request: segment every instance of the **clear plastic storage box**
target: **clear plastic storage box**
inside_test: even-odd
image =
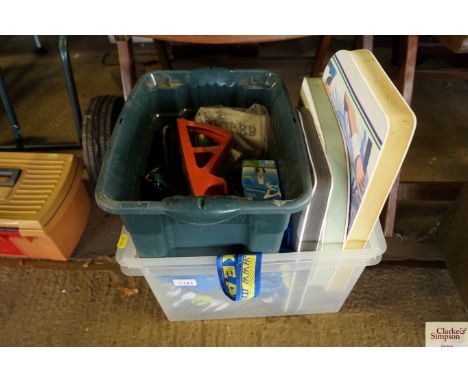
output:
[[[311,252],[264,254],[262,260],[261,285],[260,295],[254,299],[241,301],[232,301],[223,292],[219,283],[215,256],[167,258],[139,258],[130,237],[123,227],[122,233],[124,240],[120,240],[116,257],[123,273],[129,276],[144,276],[169,320],[176,321],[295,315],[332,312],[339,311],[366,266],[378,264],[387,247],[380,224],[378,221],[365,249],[355,250],[331,250]]]

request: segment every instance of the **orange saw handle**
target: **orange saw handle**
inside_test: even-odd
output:
[[[187,173],[192,191],[195,196],[214,195],[226,195],[228,191],[226,181],[222,178],[214,175],[221,165],[227,155],[232,139],[231,131],[205,123],[186,120],[178,117],[177,122],[178,132],[181,145],[185,168]],[[190,137],[190,132],[197,134],[203,134],[219,145],[207,147],[193,147]],[[197,158],[204,163],[201,165],[197,162]]]

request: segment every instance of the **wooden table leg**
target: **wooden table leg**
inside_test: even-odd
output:
[[[404,53],[402,65],[400,65],[397,82],[397,87],[404,98],[409,105],[411,104],[413,92],[415,70],[418,46],[418,36],[402,36],[403,41],[401,41],[404,48]],[[398,174],[393,185],[388,198],[386,212],[384,220],[384,234],[387,238],[393,236],[395,221],[400,174]]]
[[[374,40],[374,36],[372,35],[362,35],[361,37],[360,35],[358,46],[361,49],[366,49],[370,51],[373,51]]]
[[[324,61],[331,41],[331,36],[320,36],[319,46],[317,50],[317,52],[315,56],[314,65],[312,73],[312,77],[319,77],[323,69],[324,65]]]
[[[127,99],[136,81],[136,72],[134,59],[133,52],[133,48],[132,41],[131,37],[123,36],[116,36],[117,45],[119,60],[123,91],[125,100]]]
[[[157,52],[161,67],[164,70],[172,70],[172,66],[170,62],[166,47],[165,42],[160,40],[155,39],[154,42]]]
[[[403,36],[404,41],[401,42],[404,47],[404,51],[403,62],[399,70],[397,82],[397,87],[402,95],[405,99],[408,104],[411,105],[412,99],[414,82],[416,62],[417,57],[418,45],[418,36]]]

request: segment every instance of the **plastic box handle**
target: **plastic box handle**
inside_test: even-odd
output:
[[[239,215],[240,211],[239,203],[235,199],[211,197],[187,197],[181,198],[177,197],[166,200],[166,214],[175,219],[190,224],[217,224],[234,218]]]
[[[22,170],[16,169],[4,168],[0,168],[0,187],[12,187],[15,185],[21,171]]]

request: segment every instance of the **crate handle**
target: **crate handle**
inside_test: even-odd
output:
[[[0,168],[0,187],[12,187],[15,185],[21,171],[21,170],[17,169],[5,168]]]
[[[217,224],[234,218],[239,215],[240,211],[239,203],[235,199],[211,197],[176,197],[166,200],[166,214],[175,219],[182,222],[192,224]]]

